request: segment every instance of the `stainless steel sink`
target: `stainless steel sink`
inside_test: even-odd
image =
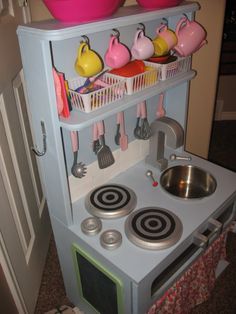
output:
[[[174,166],[164,171],[161,176],[160,181],[161,186],[169,193],[177,197],[185,199],[194,199],[203,198],[208,196],[214,193],[216,189],[217,183],[214,177],[208,172],[198,167],[191,165],[177,165],[179,166]]]

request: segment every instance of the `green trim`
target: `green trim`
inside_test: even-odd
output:
[[[72,246],[72,252],[75,269],[76,272],[79,291],[80,296],[91,306],[92,306],[95,311],[99,314],[99,313],[94,307],[83,295],[79,266],[77,262],[76,254],[77,252],[83,256],[86,259],[95,267],[110,279],[116,286],[117,295],[118,314],[122,314],[124,313],[124,309],[123,304],[124,306],[123,292],[124,294],[123,284],[121,280],[112,273],[106,269],[103,265],[91,256],[75,243],[73,243]]]

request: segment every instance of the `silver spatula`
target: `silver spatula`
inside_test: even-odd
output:
[[[98,151],[97,152],[98,164],[100,169],[106,168],[113,164],[115,161],[112,153],[109,147],[105,144],[104,127],[104,123],[103,121],[99,121],[97,124],[99,137],[100,145],[100,147]]]

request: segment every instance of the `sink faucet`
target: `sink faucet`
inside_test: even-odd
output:
[[[165,145],[175,149],[183,145],[184,141],[184,132],[182,126],[175,120],[171,118],[164,116],[154,121],[151,125],[152,133],[152,137],[150,138],[149,149],[149,154],[146,159],[146,162],[151,165],[158,168],[162,171],[167,168],[168,164],[168,160],[164,156],[165,149]]]

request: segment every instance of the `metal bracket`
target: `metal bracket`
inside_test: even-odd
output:
[[[115,29],[112,29],[112,33],[113,31],[112,36],[116,36],[114,37],[118,38],[120,37],[120,33],[119,30]]]
[[[44,155],[45,155],[47,149],[46,138],[46,132],[45,125],[43,121],[41,121],[41,127],[43,139],[43,150],[40,152],[37,148],[31,147],[31,150],[39,157],[43,156]]]
[[[80,42],[83,43],[84,42],[89,45],[89,38],[85,35],[83,35],[81,36],[83,40]]]
[[[163,20],[162,24],[166,25],[168,28],[168,19],[166,18],[162,18],[162,22]]]
[[[142,30],[144,33],[145,29],[145,25],[143,23],[139,23],[138,26],[137,30]]]

